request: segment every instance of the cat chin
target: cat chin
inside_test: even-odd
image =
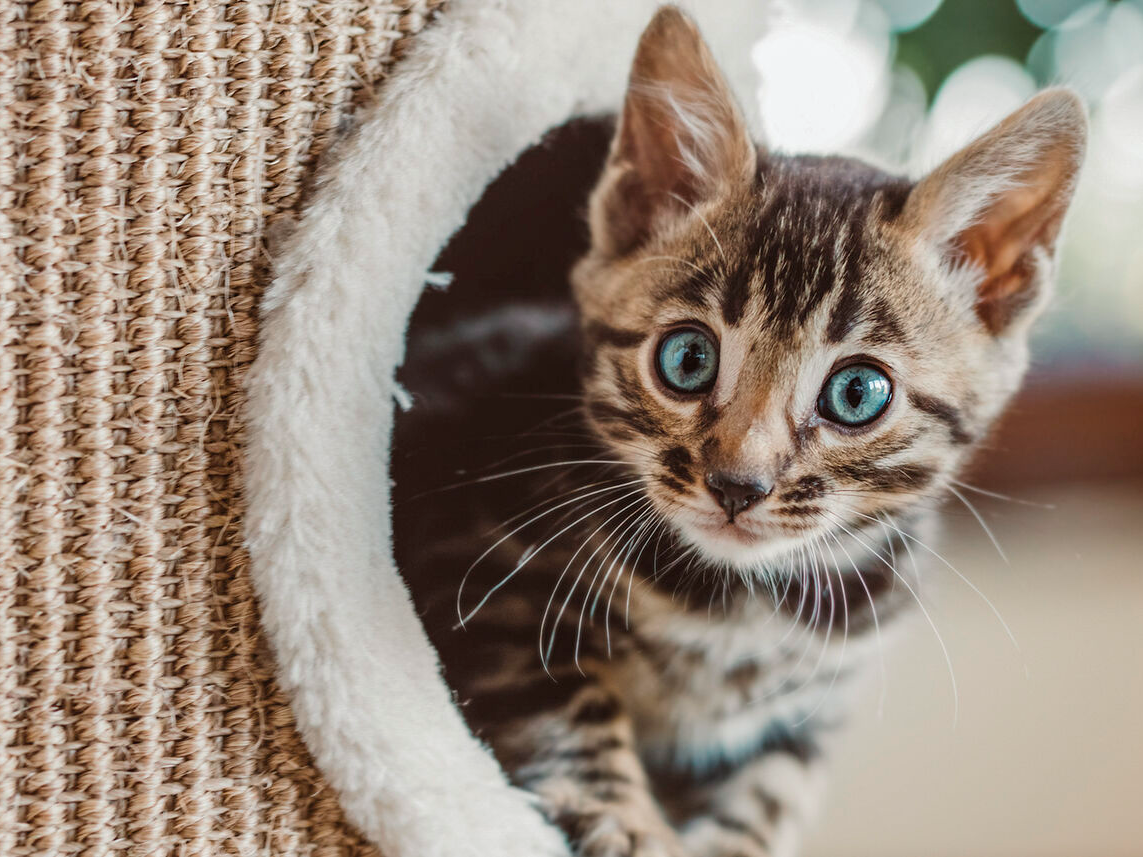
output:
[[[707,526],[676,520],[675,526],[681,540],[685,543],[696,548],[700,556],[712,564],[728,566],[744,574],[753,574],[758,572],[760,566],[788,557],[804,539],[796,537],[780,535],[757,535],[740,526],[729,525]]]

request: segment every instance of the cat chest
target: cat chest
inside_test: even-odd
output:
[[[769,633],[769,628],[707,627],[705,634],[645,635],[625,660],[619,685],[632,713],[641,750],[648,759],[665,763],[703,766],[733,760],[754,751],[775,728],[788,729],[829,713],[854,670],[845,650],[814,636]]]

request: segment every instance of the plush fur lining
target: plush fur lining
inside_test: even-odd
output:
[[[657,4],[651,0],[452,0],[438,23],[423,33],[326,172],[291,239],[277,257],[276,278],[264,301],[260,354],[249,378],[248,538],[264,624],[303,736],[350,818],[389,857],[534,857],[567,853],[561,835],[542,820],[524,793],[510,787],[494,759],[469,732],[455,707],[392,559],[387,464],[394,395],[393,369],[401,362],[405,327],[434,258],[490,181],[548,129],[578,115],[617,109],[639,32]],[[748,48],[762,29],[760,0],[702,0],[692,8],[750,115],[755,108]]]

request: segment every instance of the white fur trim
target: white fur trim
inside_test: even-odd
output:
[[[260,354],[248,379],[249,417],[247,538],[265,626],[302,735],[349,817],[389,857],[536,857],[568,853],[561,837],[507,781],[490,753],[470,735],[455,707],[392,559],[387,465],[394,393],[393,371],[402,359],[406,323],[435,257],[490,181],[546,130],[580,114],[617,108],[638,35],[657,4],[651,0],[451,0],[440,20],[420,35],[317,189],[276,265],[276,278],[264,299]],[[755,110],[748,48],[762,25],[761,0],[704,0],[694,10],[749,117]]]

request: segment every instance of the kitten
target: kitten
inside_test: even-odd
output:
[[[844,712],[847,692],[869,669],[881,640],[912,604],[935,507],[1021,380],[1027,361],[1027,333],[1049,292],[1055,243],[1079,169],[1087,131],[1082,105],[1068,91],[1045,92],[916,184],[844,158],[787,157],[758,149],[694,24],[670,6],[656,15],[640,41],[610,154],[590,203],[590,249],[572,272],[579,336],[555,314],[521,310],[461,325],[460,338],[501,344],[492,358],[452,387],[454,397],[478,388],[480,373],[570,375],[572,347],[579,351],[578,407],[520,438],[504,473],[474,479],[483,494],[460,490],[412,505],[420,533],[399,538],[399,558],[466,718],[519,785],[532,791],[580,856],[789,855],[816,801],[825,746]],[[563,456],[538,463],[526,451],[541,436],[568,437]],[[454,414],[434,438],[473,457]],[[541,410],[528,399],[499,402],[497,408]]]

